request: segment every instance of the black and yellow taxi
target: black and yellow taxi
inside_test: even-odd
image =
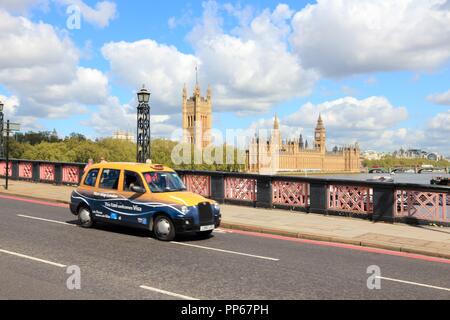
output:
[[[97,222],[110,223],[131,227],[147,229],[153,232],[157,239],[164,241],[171,241],[179,234],[191,233],[205,236],[210,234],[220,226],[221,218],[220,207],[216,202],[188,191],[182,180],[175,171],[165,166],[161,165],[126,163],[103,163],[90,166],[85,172],[80,185],[72,194],[70,208],[71,212],[78,217],[81,227],[90,228]]]

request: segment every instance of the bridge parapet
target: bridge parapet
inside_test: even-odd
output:
[[[261,175],[238,173],[200,171],[177,170],[189,190],[222,203],[263,208],[278,208],[287,210],[329,215],[341,215],[378,221],[399,222],[414,224],[435,224],[450,226],[450,187],[440,186],[333,179],[280,176]],[[22,160],[11,160],[9,172],[12,180],[21,180],[62,185],[77,185],[81,180],[85,164]],[[6,164],[4,159],[0,159],[0,177],[5,175]]]

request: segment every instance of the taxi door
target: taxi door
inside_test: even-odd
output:
[[[117,169],[113,169],[103,168],[100,177],[100,182],[99,180],[97,191],[94,192],[95,203],[92,208],[92,212],[96,220],[99,220],[109,222],[119,222],[121,219],[118,208],[121,198],[119,191],[119,186],[121,170]]]
[[[122,217],[122,221],[130,225],[137,227],[145,227],[149,225],[149,217],[152,208],[143,204],[147,201],[144,199],[147,191],[140,174],[136,172],[128,170],[125,170],[123,174],[122,192],[120,193],[124,196],[123,205],[124,214]]]

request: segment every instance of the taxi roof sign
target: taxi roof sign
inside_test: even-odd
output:
[[[150,167],[155,170],[164,170],[164,166],[162,165],[151,165]]]

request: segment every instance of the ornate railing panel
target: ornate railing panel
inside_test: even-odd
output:
[[[366,187],[355,186],[333,185],[329,185],[329,209],[334,211],[338,211],[362,214],[373,214],[373,189]]]
[[[75,166],[63,166],[62,171],[62,181],[63,183],[74,184],[78,184],[79,182],[80,168]]]
[[[39,168],[40,176],[40,180],[45,181],[55,181],[55,165],[51,164],[41,164]]]
[[[194,193],[199,194],[205,197],[210,197],[211,195],[211,178],[210,176],[188,175],[184,175],[182,178],[184,183],[189,191]]]
[[[256,202],[256,180],[254,179],[237,178],[233,177],[226,177],[224,183],[225,181],[225,198],[229,200],[249,201]]]
[[[396,217],[442,222],[450,222],[450,194],[437,192],[427,192],[413,191],[397,190],[397,204]]]
[[[189,191],[196,193],[215,200],[220,203],[228,202],[244,205],[250,204],[260,208],[272,208],[277,206],[283,209],[290,209],[299,208],[303,211],[314,213],[347,215],[346,213],[354,217],[371,218],[377,221],[416,223],[433,223],[445,226],[450,226],[450,188],[443,186],[437,186],[401,183],[391,183],[371,181],[360,181],[337,179],[259,175],[231,172],[216,172],[185,170],[178,170]],[[10,159],[9,173],[11,180],[18,179],[32,180],[34,182],[50,183],[59,185],[68,184],[78,184],[78,179],[86,164],[82,163],[70,163],[39,161],[24,159]],[[0,176],[4,176],[6,168],[5,158],[0,158]]]
[[[6,176],[6,161],[2,161],[1,163],[0,161],[0,176]],[[12,162],[9,162],[9,166],[8,171],[9,172],[8,176],[12,176]]]
[[[19,163],[19,178],[22,179],[32,179],[33,173],[33,167],[32,163]]]
[[[307,183],[290,182],[284,181],[273,181],[272,183],[273,201],[272,199],[274,205],[280,205],[294,207],[307,207],[309,204],[309,184]]]

